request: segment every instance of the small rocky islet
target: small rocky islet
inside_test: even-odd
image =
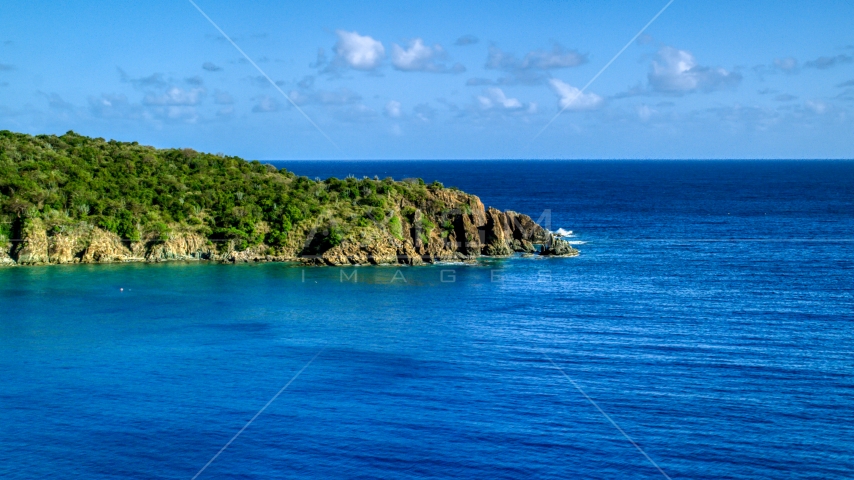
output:
[[[485,207],[478,197],[435,182],[426,185],[421,179],[398,181],[388,178],[309,179],[270,165],[219,154],[207,154],[188,149],[158,149],[137,144],[85,137],[74,133],[34,136],[0,130],[0,266],[143,262],[203,260],[227,263],[262,262],[300,262],[310,265],[418,265],[450,261],[474,262],[480,257],[505,257],[517,254],[572,257],[580,253],[568,243],[539,225],[527,215]]]

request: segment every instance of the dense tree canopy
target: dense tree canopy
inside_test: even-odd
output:
[[[285,243],[289,231],[302,221],[336,216],[335,228],[325,241],[334,243],[344,229],[385,218],[396,231],[401,223],[388,208],[392,197],[402,196],[414,202],[425,195],[427,186],[422,182],[395,182],[390,179],[331,179],[319,182],[256,161],[248,162],[237,157],[202,153],[189,149],[158,149],[137,144],[89,138],[70,132],[62,136],[46,135],[32,136],[0,130],[0,241],[11,236],[17,223],[39,216],[49,228],[60,229],[83,221],[110,231],[129,241],[157,238],[166,239],[173,228],[193,228],[213,240],[230,239],[244,247],[262,242],[273,247]]]

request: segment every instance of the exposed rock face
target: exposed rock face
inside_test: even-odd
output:
[[[7,246],[3,246],[0,250],[0,267],[5,266],[13,266],[17,263],[11,258],[6,250]]]
[[[482,240],[480,236],[481,232],[473,221],[472,215],[467,215],[463,214],[456,217],[454,226],[456,235],[455,238],[458,244],[457,250],[462,253],[472,256],[476,256],[480,254],[483,246]]]
[[[535,244],[542,244],[547,241],[549,233],[542,227],[532,220],[529,216],[511,211],[506,211],[505,216],[513,239],[521,240],[525,240]]]
[[[207,255],[209,256],[193,257],[189,259],[202,259],[209,258],[212,260],[228,263],[249,263],[271,261],[284,261],[286,258],[266,254],[267,247],[264,245],[259,245],[243,250],[236,250],[233,242],[228,245],[227,250],[225,254],[215,254],[212,249],[207,253],[201,252],[200,255]]]
[[[84,252],[80,263],[110,263],[131,261],[132,253],[122,242],[118,236],[110,232],[105,231],[99,228],[94,228],[91,235],[88,246]]]
[[[49,238],[49,258],[51,263],[60,264],[66,264],[79,262],[86,250],[86,244],[82,241],[81,235],[73,233],[66,233],[62,232]]]
[[[522,240],[514,239],[512,242],[513,250],[517,252],[528,253],[534,253],[536,250],[532,242],[526,240]]]
[[[340,244],[330,249],[317,257],[303,257],[309,263],[331,265],[369,265],[395,264],[418,265],[423,264],[422,256],[410,241],[398,239],[386,231],[374,227],[356,236],[348,237]]]
[[[18,264],[23,265],[35,265],[44,264],[49,262],[47,234],[44,225],[39,218],[25,220],[22,232],[22,241],[18,244],[14,255]]]
[[[414,248],[418,254],[422,254],[426,253],[425,250],[424,240],[422,238],[423,230],[421,227],[424,216],[421,210],[417,209],[413,215],[413,224],[410,230],[410,234]]]
[[[158,262],[174,260],[197,260],[210,258],[213,253],[213,249],[209,242],[204,237],[197,233],[190,232],[171,236],[166,242],[157,244],[151,247],[144,259],[149,262]]]
[[[548,240],[544,246],[541,254],[551,256],[577,256],[580,252],[573,248],[568,242],[553,235],[549,234]]]
[[[179,229],[164,242],[152,237],[138,242],[124,241],[115,234],[88,224],[64,225],[47,232],[44,223],[38,218],[25,220],[22,228],[21,239],[15,246],[0,250],[0,265],[22,265],[84,263],[149,262],[204,260],[233,263],[298,260],[311,265],[380,265],[387,264],[416,265],[440,261],[458,261],[471,262],[483,255],[499,257],[511,256],[515,252],[534,254],[541,245],[540,254],[552,256],[574,256],[579,254],[568,242],[556,237],[525,215],[510,211],[503,212],[493,208],[485,209],[479,197],[448,189],[429,189],[425,197],[411,200],[401,199],[376,222],[349,229],[333,238],[331,233],[335,224],[328,220],[326,226],[307,220],[293,226],[286,241],[275,250],[261,243],[239,251],[233,242],[215,245],[199,232]],[[392,219],[400,224],[392,228]]]
[[[338,245],[318,255],[303,255],[302,260],[307,263],[324,265],[401,264],[417,265],[425,262],[448,261],[472,261],[482,255],[501,257],[510,256],[515,252],[534,254],[537,250],[536,245],[542,245],[541,254],[552,256],[574,256],[579,253],[566,242],[556,237],[532,220],[529,216],[511,211],[503,212],[493,208],[485,209],[478,197],[448,190],[435,192],[415,208],[404,229],[408,233],[403,240],[394,237],[382,228],[367,229],[358,235],[353,235],[345,239]],[[438,226],[428,231],[423,230],[425,224]],[[407,205],[402,204],[398,206],[402,211]]]
[[[481,253],[491,256],[507,256],[512,255],[513,251],[512,247],[513,245],[511,237],[508,234],[510,230],[506,215],[496,209],[490,207],[486,213],[487,219],[484,231],[485,245]]]

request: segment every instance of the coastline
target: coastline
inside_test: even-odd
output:
[[[42,220],[37,218],[22,222],[20,239],[11,241],[0,251],[0,267],[92,264],[153,263],[189,261],[235,264],[241,263],[290,262],[310,266],[405,265],[414,266],[448,262],[472,263],[481,258],[506,258],[520,253],[526,256],[574,257],[580,254],[568,241],[540,226],[528,216],[511,211],[502,212],[493,208],[485,209],[477,196],[454,192],[465,200],[465,208],[443,209],[441,217],[431,220],[419,209],[414,209],[409,223],[405,218],[397,236],[380,222],[368,225],[331,246],[327,240],[334,232],[309,224],[303,225],[291,235],[290,249],[275,249],[263,243],[240,250],[235,240],[215,241],[206,238],[197,231],[176,228],[166,239],[152,238],[136,242],[128,241],[109,231],[84,223],[61,229],[48,229]],[[425,231],[424,224],[443,221],[447,229]]]
[[[418,177],[401,180],[361,177],[312,179],[260,162],[184,149],[163,149],[86,137],[70,132],[61,136],[46,135],[32,136],[0,130],[0,148],[4,168],[0,183],[0,266],[93,263],[152,263],[180,260],[203,260],[224,263],[297,261],[309,265],[419,265],[445,261],[473,261],[479,257],[506,257],[516,253],[572,257],[579,253],[570,244],[522,213],[485,207],[480,198],[436,181],[428,184]]]

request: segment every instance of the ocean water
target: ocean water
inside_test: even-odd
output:
[[[536,162],[289,162],[280,164],[309,177],[357,175],[437,180],[480,196],[485,204],[522,212],[569,231],[582,253],[578,258],[487,260],[476,266],[309,268],[280,264],[229,266],[203,264],[113,265],[0,269],[0,478],[191,478],[272,399],[276,398],[197,478],[664,478],[651,459],[672,479],[844,479],[854,474],[854,162]],[[592,399],[650,458],[643,456],[587,398]]]

